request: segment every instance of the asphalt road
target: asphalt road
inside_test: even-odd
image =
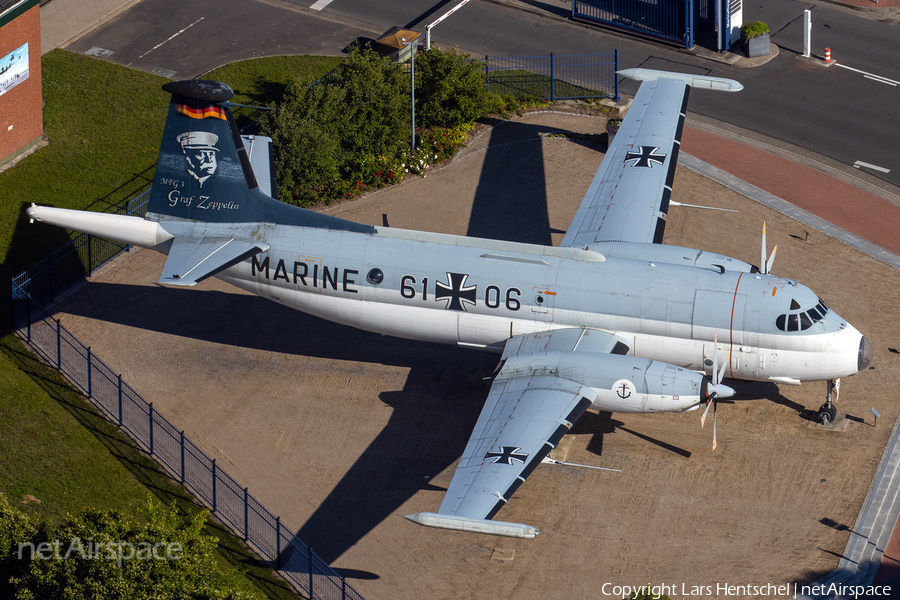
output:
[[[777,58],[759,68],[741,69],[701,57],[696,53],[564,20],[558,0],[548,2],[504,0],[506,4],[483,0],[469,3],[433,31],[436,42],[456,46],[474,55],[506,56],[608,52],[618,48],[621,68],[639,66],[697,71],[736,78],[745,84],[744,92],[691,105],[694,112],[818,153],[849,168],[858,160],[890,171],[867,170],[891,186],[900,185],[900,145],[896,144],[896,132],[900,130],[900,112],[895,110],[900,93],[900,61],[900,20],[895,13],[864,13],[829,4],[775,0],[765,0],[754,6],[745,6],[745,18],[768,21],[781,52]],[[415,0],[400,2],[384,0],[334,0],[321,10],[311,10],[312,0],[198,0],[188,3],[177,0],[144,0],[68,47],[74,52],[87,52],[98,48],[111,53],[105,59],[174,78],[193,78],[224,63],[250,57],[285,54],[338,54],[355,38],[376,36],[395,24],[419,28],[454,5],[456,0]],[[807,7],[813,10],[813,54],[821,54],[826,44],[832,48],[839,65],[825,68],[799,58],[803,46],[802,15]],[[637,85],[625,81],[622,92],[633,95]],[[888,82],[866,78],[864,73],[875,74]]]

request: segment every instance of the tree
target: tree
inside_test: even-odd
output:
[[[290,86],[283,102],[274,115],[261,119],[262,133],[271,137],[277,150],[276,166],[280,183],[291,192],[288,200],[301,205],[311,203],[338,178],[353,179],[363,156],[393,155],[397,153],[410,126],[409,81],[401,67],[369,49],[354,48],[346,59],[333,71],[314,84],[307,82],[296,82]]]
[[[493,109],[498,104],[498,98],[487,89],[484,77],[484,62],[470,59],[468,54],[460,54],[454,49],[446,51],[433,48],[416,58],[416,109],[417,119],[423,127],[440,127],[455,128],[474,121]]]
[[[26,562],[22,574],[9,579],[17,600],[31,600],[41,598],[66,598],[72,600],[122,600],[134,598],[217,600],[253,598],[251,594],[237,589],[217,566],[215,552],[218,540],[202,533],[208,513],[202,512],[189,519],[182,518],[175,507],[167,508],[149,498],[146,510],[147,523],[142,525],[116,511],[87,509],[77,516],[70,516],[44,543],[35,538],[38,529],[19,524],[22,517],[3,512],[2,522],[13,523],[12,528],[0,526],[0,530],[14,532],[4,538],[6,558]]]
[[[17,559],[17,551],[19,542],[37,542],[44,541],[40,535],[39,528],[27,514],[11,506],[4,495],[0,494],[0,598],[12,597],[15,588],[8,582],[11,578],[22,575],[25,571],[25,564]]]

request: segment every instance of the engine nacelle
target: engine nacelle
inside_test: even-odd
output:
[[[649,262],[708,268],[716,270],[739,271],[754,273],[759,272],[759,268],[752,264],[729,257],[713,253],[688,248],[658,244],[631,242],[601,242],[590,246],[590,250],[596,251],[608,257],[627,258]]]
[[[497,375],[497,379],[546,375],[564,378],[594,389],[598,395],[592,406],[596,409],[613,412],[636,413],[683,411],[697,406],[700,402],[705,401],[710,390],[710,379],[702,374],[667,363],[623,355],[588,352],[555,351],[508,357]]]

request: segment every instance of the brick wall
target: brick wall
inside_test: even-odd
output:
[[[6,56],[28,42],[29,78],[7,90],[4,94],[0,95],[0,164],[40,139],[43,133],[42,108],[40,6],[37,0],[30,0],[25,2],[0,21],[0,58]]]

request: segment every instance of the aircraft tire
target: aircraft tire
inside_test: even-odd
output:
[[[826,426],[832,424],[836,417],[836,408],[829,403],[826,403],[821,406],[817,414],[817,419],[818,423]]]

